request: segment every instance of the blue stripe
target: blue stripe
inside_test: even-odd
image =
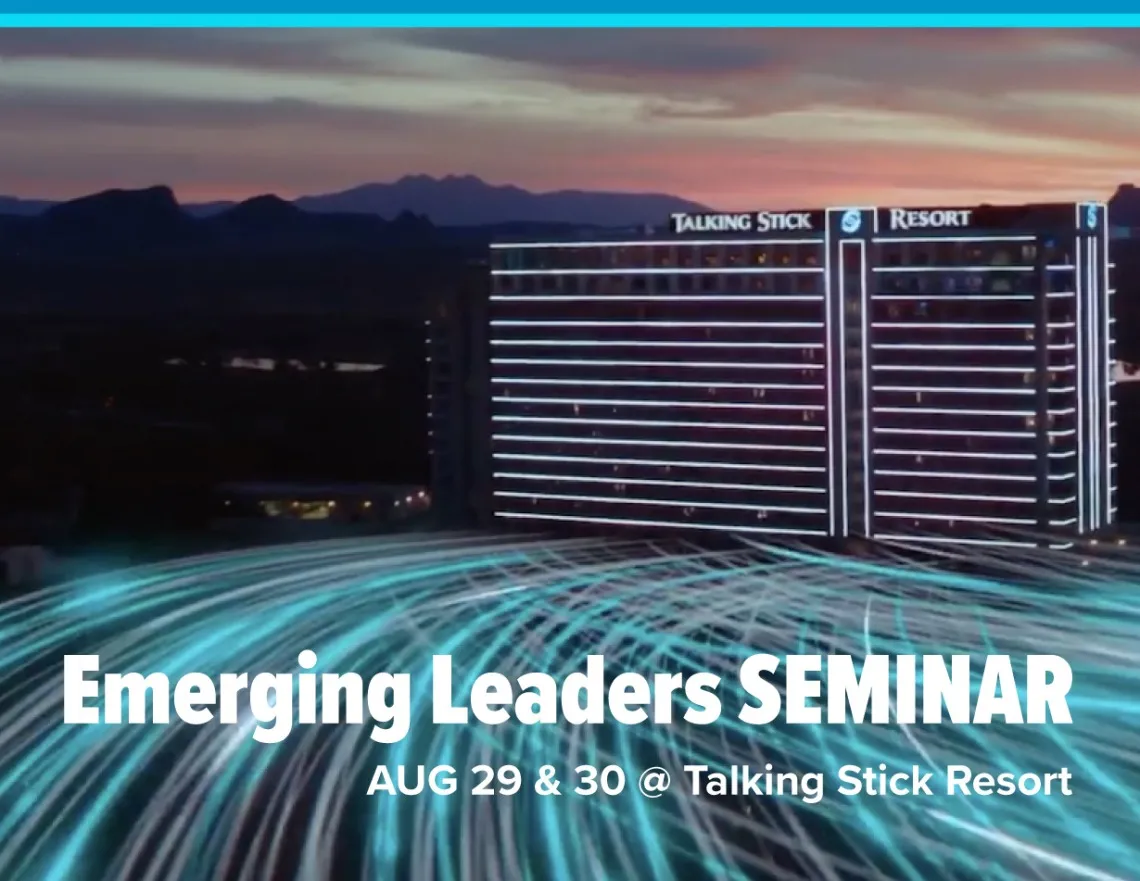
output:
[[[637,3],[632,11],[616,13],[602,10],[613,6],[597,0],[566,5],[569,11],[525,12],[534,4],[498,0],[496,12],[461,12],[458,4],[437,0],[414,12],[359,11],[361,4],[340,0],[343,11],[284,11],[293,3],[254,4],[254,10],[232,13],[232,5],[205,0],[190,11],[146,11],[141,3],[118,2],[118,12],[94,11],[87,2],[60,2],[48,5],[23,0],[0,4],[0,26],[9,27],[308,27],[582,27],[800,27],[881,28],[1062,27],[1115,28],[1140,26],[1140,14],[1113,12],[1126,7],[1118,3],[1093,3],[1086,14],[1041,12],[1041,4],[1007,3],[1008,11],[970,13],[970,9],[993,9],[992,4],[971,1],[956,5],[953,13],[891,12],[903,3],[879,3],[880,11],[868,13],[828,12],[826,8],[835,4],[819,3],[819,11],[771,14],[741,11],[756,4],[721,0],[713,7],[718,11],[701,13],[661,12],[670,4]],[[635,11],[642,4],[654,11]],[[263,13],[255,8],[265,4]]]

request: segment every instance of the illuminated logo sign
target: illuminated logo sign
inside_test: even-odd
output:
[[[671,228],[674,233],[704,233],[708,232],[723,233],[749,232],[798,231],[809,231],[813,229],[811,212],[787,212],[783,213],[763,212],[748,212],[744,213],[702,214],[671,214]]]
[[[844,212],[841,218],[840,225],[841,231],[846,234],[851,235],[856,233],[860,230],[862,223],[862,212],[856,209],[851,209]]]
[[[973,210],[949,209],[925,210],[913,210],[892,208],[889,212],[889,224],[891,230],[900,230],[961,228],[970,226]]]
[[[1086,206],[1085,220],[1086,218],[1086,226],[1090,229],[1094,229],[1097,227],[1098,217],[1097,206],[1094,204],[1090,204]]]

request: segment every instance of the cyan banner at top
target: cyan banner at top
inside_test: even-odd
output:
[[[1118,0],[1091,0],[1076,7],[1045,0],[971,0],[919,4],[905,0],[874,0],[856,5],[832,0],[807,0],[797,3],[766,3],[747,0],[547,0],[539,4],[525,0],[417,0],[413,2],[377,2],[373,0],[172,0],[160,3],[147,0],[0,0],[0,26],[145,26],[318,27],[322,26],[561,27],[1006,27],[1140,27],[1140,14],[1134,4]]]

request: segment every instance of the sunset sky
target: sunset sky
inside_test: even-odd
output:
[[[184,201],[244,197],[270,191],[290,197],[415,174],[467,174],[537,190],[571,188],[669,192],[727,209],[844,204],[962,202],[1107,197],[1118,182],[1140,181],[1140,31],[564,31],[191,31],[7,31],[0,31],[0,194],[61,199],[105,188],[171,184]]]

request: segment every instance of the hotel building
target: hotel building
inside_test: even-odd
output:
[[[493,246],[486,346],[486,358],[465,371],[487,377],[475,385],[473,412],[485,403],[490,445],[482,465],[490,479],[478,482],[491,516],[503,523],[720,532],[814,539],[1061,544],[1112,525],[1116,508],[1110,269],[1106,209],[1101,203],[960,209],[841,208],[807,212],[677,215],[664,230],[553,241],[503,242]]]

